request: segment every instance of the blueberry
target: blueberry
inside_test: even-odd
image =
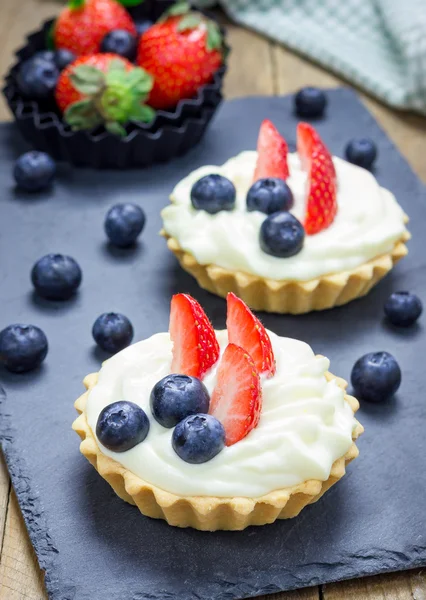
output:
[[[78,264],[73,258],[59,254],[48,254],[37,261],[33,267],[31,273],[31,279],[35,289],[39,295],[45,298],[55,300],[65,300],[70,298],[76,291],[80,285],[82,280],[82,273]]]
[[[186,417],[199,413],[207,413],[209,409],[210,400],[208,391],[204,385],[199,379],[185,375],[175,374],[170,374],[158,382],[151,391],[150,400],[151,411],[154,417],[163,427],[170,428],[175,426]]]
[[[0,332],[0,360],[9,371],[17,373],[22,373],[37,368],[44,360],[48,351],[48,341],[43,331],[39,328],[32,325],[15,324],[7,327]]]
[[[17,84],[22,95],[29,99],[44,100],[54,96],[53,95],[59,75],[59,70],[52,60],[48,60],[44,57],[39,57],[36,55],[22,63],[17,76]]]
[[[59,49],[54,52],[54,59],[53,57],[54,62],[60,71],[64,69],[70,64],[76,60],[77,56],[72,52],[66,49]]]
[[[327,103],[327,97],[323,91],[314,87],[305,87],[298,91],[295,96],[294,99],[296,114],[301,117],[306,118],[317,118],[322,116],[325,110]]]
[[[287,211],[291,209],[293,205],[293,195],[291,190],[285,181],[279,178],[267,178],[256,181],[248,191],[246,202],[248,211],[258,211],[269,214],[280,211]]]
[[[422,303],[418,296],[412,293],[405,291],[398,292],[395,292],[389,297],[384,306],[385,315],[392,324],[397,326],[406,327],[413,325],[417,320],[421,314],[423,309]]]
[[[148,434],[150,426],[148,418],[144,410],[134,403],[125,401],[119,401],[109,405],[102,410],[98,418],[96,429],[96,435],[101,444],[113,452],[124,452],[129,450],[145,440]]]
[[[299,253],[303,247],[305,234],[302,224],[289,212],[282,211],[271,214],[264,221],[261,226],[259,239],[262,250],[266,253],[276,257],[287,258]]]
[[[36,151],[30,151],[20,156],[15,164],[13,173],[17,186],[22,189],[29,192],[37,192],[46,188],[52,183],[56,173],[56,165],[53,159],[47,153]]]
[[[354,390],[354,394],[360,399],[372,402],[379,402],[387,400],[395,394],[399,387],[401,382],[401,370],[395,358],[387,352],[374,352],[362,356],[355,364],[352,370],[351,377],[352,386]]]
[[[50,50],[43,50],[35,53],[31,58],[33,59],[35,58],[45,60],[50,62],[55,63],[55,52]]]
[[[128,318],[121,314],[117,313],[104,313],[97,318],[92,329],[92,334],[95,341],[104,351],[114,354],[128,346],[131,342],[134,334],[132,325]]]
[[[101,43],[100,51],[106,53],[114,53],[124,57],[131,61],[134,61],[136,57],[137,45],[137,37],[125,30],[117,29],[118,30],[113,30],[106,34]]]
[[[191,191],[191,201],[194,208],[205,211],[211,214],[215,214],[224,210],[233,210],[235,206],[236,194],[236,190],[234,184],[228,179],[218,174],[211,174],[203,177],[194,184]]]
[[[350,141],[345,148],[345,156],[348,161],[356,165],[367,169],[371,168],[377,156],[377,148],[374,142],[368,138],[357,138]]]
[[[153,21],[146,19],[144,20],[139,20],[135,22],[137,33],[140,36],[148,30],[153,25]]]
[[[187,463],[196,464],[205,463],[213,458],[224,448],[225,442],[225,431],[222,424],[212,416],[205,414],[196,414],[186,418],[177,425],[172,434],[172,446],[178,456]]]
[[[146,219],[144,211],[138,205],[128,203],[124,204],[118,204],[112,207],[107,213],[104,225],[105,231],[111,243],[119,247],[127,247],[134,244],[144,227]]]

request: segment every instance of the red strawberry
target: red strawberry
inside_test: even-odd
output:
[[[225,441],[227,446],[231,446],[245,437],[259,423],[262,402],[260,378],[252,359],[246,351],[240,347],[232,343],[227,346],[218,369],[216,386],[211,399],[209,412],[223,424],[226,436]]]
[[[216,23],[207,19],[200,13],[189,12],[184,14],[190,7],[185,3],[179,3],[173,7],[165,18],[148,29],[140,38],[137,63],[154,77],[154,85],[149,98],[149,105],[156,109],[169,109],[175,107],[180,100],[194,97],[200,87],[210,82],[223,61],[222,48],[222,39],[219,28]]]
[[[252,358],[259,373],[267,373],[270,378],[275,374],[276,368],[274,355],[270,339],[264,327],[260,321],[251,311],[245,303],[232,292],[227,294],[227,326],[229,343],[242,347]]]
[[[218,361],[220,351],[213,327],[198,302],[188,294],[177,294],[172,297],[169,332],[173,345],[173,357],[171,369],[172,372],[201,378]]]
[[[256,167],[253,182],[263,178],[279,178],[286,180],[289,175],[289,171],[287,161],[288,148],[285,140],[279,133],[273,124],[270,120],[263,120],[259,134],[257,147],[258,155]]]
[[[297,143],[298,151],[303,166],[308,172],[309,184],[307,189],[306,212],[304,227],[307,235],[313,235],[329,227],[334,220],[337,212],[337,185],[335,169],[331,155],[315,129],[308,123],[299,123],[297,130]]]
[[[107,130],[118,135],[126,135],[126,130],[122,126],[130,121],[151,121],[155,114],[153,109],[143,104],[152,86],[152,77],[141,69],[134,66],[127,60],[114,54],[102,53],[79,58],[62,72],[57,83],[55,95],[58,106],[63,113],[65,121],[75,129],[91,129],[104,124]]]
[[[77,55],[87,55],[99,52],[101,43],[106,34],[113,30],[119,29],[128,31],[136,36],[137,32],[135,24],[126,9],[116,0],[70,0],[67,7],[61,12],[56,21],[53,33],[55,47],[72,51]]]

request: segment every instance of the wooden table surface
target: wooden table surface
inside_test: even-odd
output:
[[[229,26],[230,42],[233,48],[225,88],[226,98],[250,95],[267,95],[291,93],[305,85],[332,87],[343,84],[340,79],[281,47],[261,37],[235,26]],[[47,598],[43,583],[43,576],[39,568],[22,519],[3,459],[0,454],[0,600],[43,600]],[[367,578],[269,596],[267,600],[426,600],[426,569]],[[61,4],[53,0],[0,0],[0,72],[5,73],[12,59],[13,51],[22,45],[26,33],[37,28],[41,21],[57,13]],[[406,157],[417,174],[426,182],[426,119],[413,115],[396,112],[361,94],[363,100]],[[1,98],[0,103],[0,120],[11,119]]]

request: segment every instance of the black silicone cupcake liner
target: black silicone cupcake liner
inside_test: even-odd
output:
[[[46,103],[27,100],[21,96],[16,83],[16,77],[22,62],[38,51],[45,49],[47,34],[54,20],[45,22],[41,29],[28,36],[26,45],[16,52],[17,61],[6,76],[3,92],[18,127],[24,138],[36,149],[47,152],[58,161],[65,161],[75,165],[96,168],[128,168],[144,166],[157,162],[167,161],[186,152],[200,141],[222,99],[222,88],[226,67],[226,63],[216,72],[212,82],[202,87],[194,98],[180,101],[174,111],[157,111],[154,121],[149,124],[129,124],[126,128],[129,134],[121,139],[101,128],[91,131],[74,131],[64,122],[54,101]],[[175,2],[170,0],[147,0],[141,5],[128,10],[136,20],[146,19],[156,21],[166,9]]]

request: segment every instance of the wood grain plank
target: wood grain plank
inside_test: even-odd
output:
[[[332,584],[323,587],[323,600],[366,600],[426,600],[426,570],[415,570],[410,571],[377,576]]]
[[[0,562],[0,600],[47,600],[47,595],[44,588],[42,573],[38,565],[33,548],[29,542],[23,519],[19,508],[15,493],[11,491],[5,530],[4,542]]]
[[[361,99],[407,159],[413,169],[422,180],[426,183],[426,163],[425,159],[426,151],[426,119],[417,115],[394,110],[361,92],[359,92]],[[302,87],[310,85],[321,87],[335,87],[348,84],[342,79],[301,57],[278,45],[274,45],[272,50],[276,72],[277,89],[279,94],[293,93]]]
[[[10,482],[4,458],[2,453],[0,449],[0,557],[2,549],[4,536],[4,532],[10,488]]]
[[[228,36],[232,51],[229,60],[229,69],[225,82],[224,91],[227,98],[256,95],[273,95],[275,90],[271,54],[271,45],[266,39],[231,24],[228,28]]]

